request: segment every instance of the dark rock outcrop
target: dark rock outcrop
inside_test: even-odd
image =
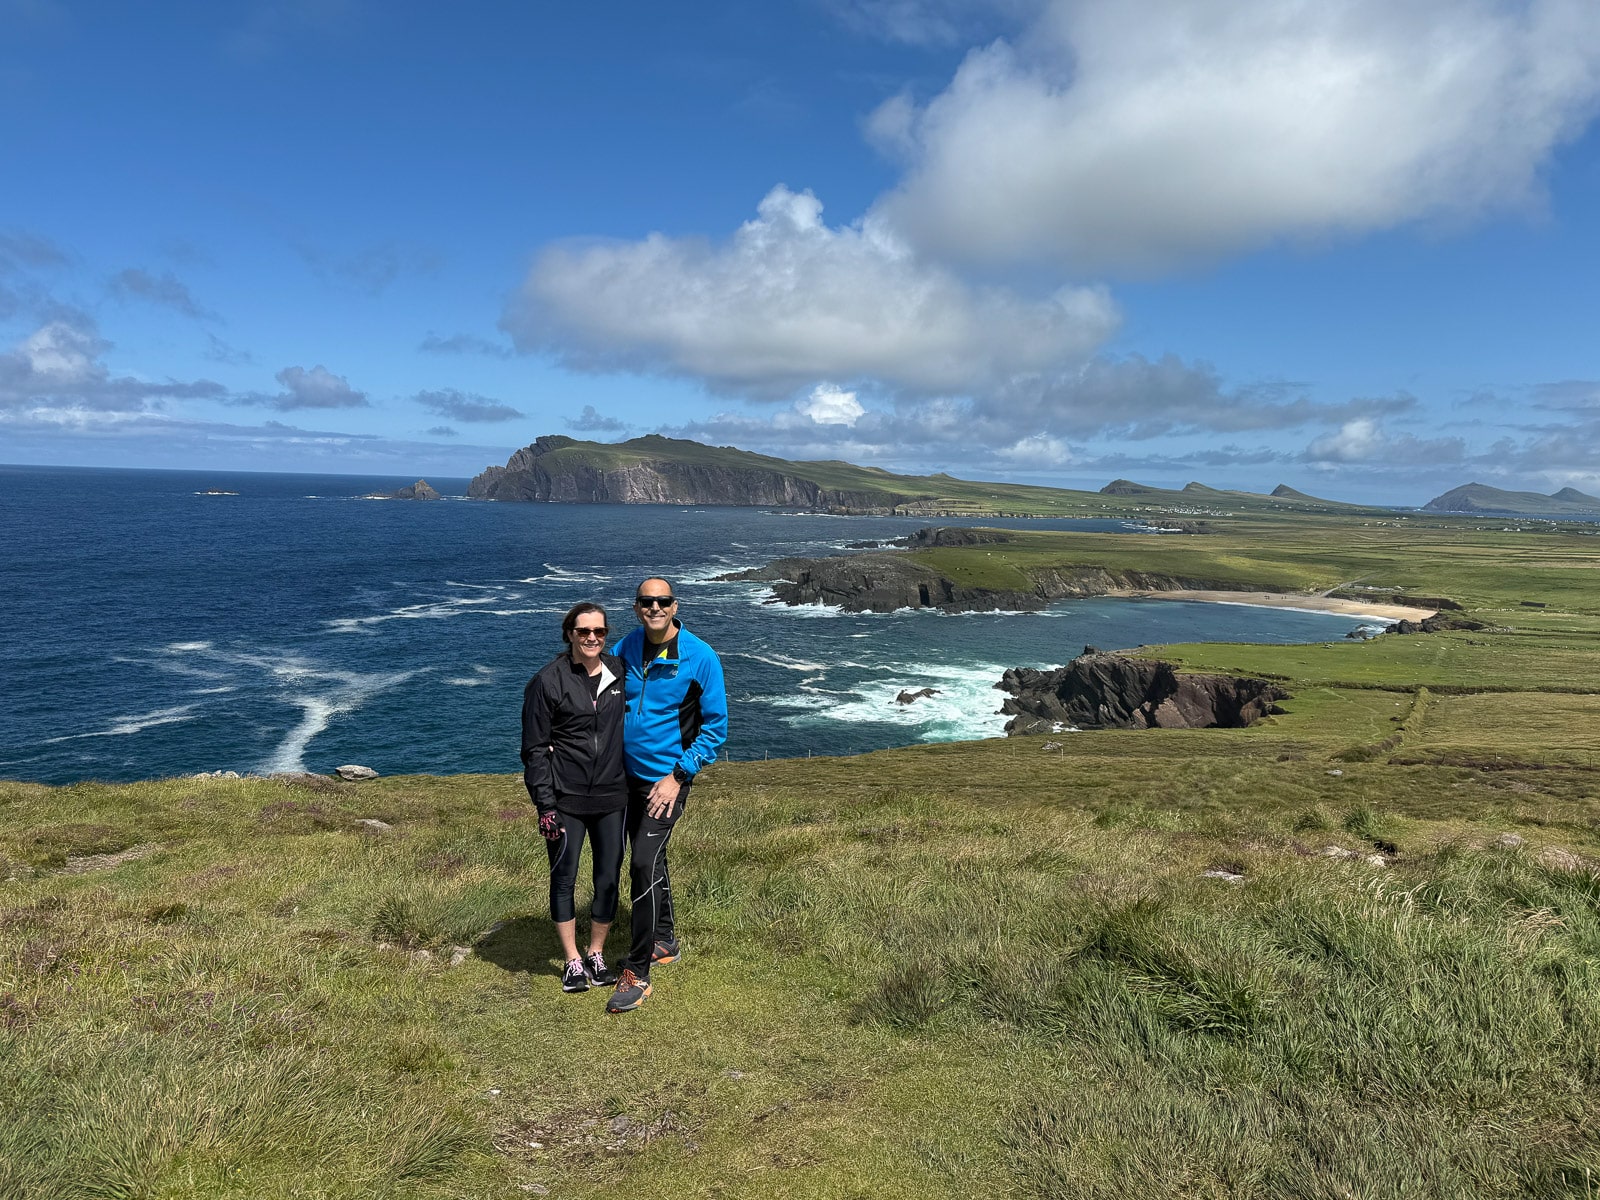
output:
[[[1016,539],[1013,534],[1004,530],[958,527],[925,527],[897,540],[896,544],[912,549],[1013,543]]]
[[[362,499],[412,500],[421,500],[426,501],[443,499],[442,495],[424,479],[420,479],[415,483],[388,493],[368,493]]]
[[[1000,711],[1013,716],[1005,731],[1011,735],[1055,732],[1067,727],[1082,729],[1135,728],[1235,728],[1247,726],[1276,710],[1276,701],[1290,697],[1281,687],[1261,679],[1208,674],[1178,674],[1169,663],[1094,651],[1086,646],[1086,652],[1063,667],[1044,671],[1026,668],[1008,669],[997,687],[1010,693]]]
[[[1390,626],[1387,632],[1397,634],[1431,633],[1446,630],[1480,631],[1488,627],[1485,623],[1453,613],[1441,612],[1418,621],[1403,619]]]
[[[919,699],[931,697],[941,694],[939,689],[925,687],[914,691],[909,689],[903,690],[897,695],[895,703],[899,705],[909,705]]]
[[[762,567],[726,575],[721,579],[771,582],[776,601],[790,605],[821,604],[840,607],[847,612],[891,612],[906,608],[936,608],[949,612],[1039,609],[1049,600],[1034,592],[1006,591],[959,585],[933,569],[894,553],[864,553],[854,555],[816,559],[797,558],[781,559]]]

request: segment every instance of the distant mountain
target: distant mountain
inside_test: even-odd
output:
[[[1568,487],[1548,496],[1534,492],[1504,490],[1477,483],[1469,483],[1436,497],[1423,506],[1425,511],[1542,517],[1600,517],[1600,499]]]
[[[1193,480],[1180,489],[1159,488],[1119,478],[1101,488],[1101,494],[1111,496],[1164,498],[1174,501],[1188,501],[1205,500],[1249,505],[1254,508],[1281,511],[1285,508],[1313,511],[1332,509],[1363,510],[1370,507],[1317,498],[1280,483],[1269,495],[1234,489],[1219,489]]]

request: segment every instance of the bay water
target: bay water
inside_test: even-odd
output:
[[[828,516],[755,509],[362,500],[413,478],[0,467],[0,579],[6,599],[0,654],[0,777],[48,782],[125,781],[215,770],[264,773],[367,764],[384,773],[517,772],[521,691],[529,676],[561,650],[559,620],[580,599],[605,604],[617,638],[634,625],[629,601],[641,577],[662,574],[676,585],[682,621],[721,653],[730,697],[729,755],[737,759],[848,754],[913,743],[997,736],[1004,726],[994,685],[1008,666],[1059,666],[1090,644],[1107,649],[1176,641],[1303,642],[1338,639],[1367,622],[1353,617],[1230,605],[1100,599],[1061,602],[1042,612],[846,614],[831,608],[775,606],[765,585],[716,578],[779,557],[841,553],[849,542],[899,536],[931,523],[926,519]],[[1126,532],[1121,521],[943,521],[939,523]],[[431,479],[446,496],[464,494],[466,479]],[[898,693],[928,687],[938,694],[900,706]]]

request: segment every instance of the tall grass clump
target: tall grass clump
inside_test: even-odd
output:
[[[984,949],[978,937],[931,940],[913,966],[889,972],[859,1012],[903,1032],[948,1030],[952,1021],[1002,1024],[1018,1039],[1017,1053],[1045,1064],[1007,1134],[1028,1187],[1041,1195],[1091,1198],[1142,1195],[1297,1197],[1582,1195],[1568,1186],[1600,1161],[1600,1001],[1600,885],[1584,871],[1554,871],[1524,856],[1448,848],[1401,873],[1288,858],[1232,891],[1171,882],[1161,894],[1065,908],[1052,924],[1042,909],[1013,914],[1003,954]],[[1356,809],[1346,828],[1372,838],[1381,826],[1370,810]]]

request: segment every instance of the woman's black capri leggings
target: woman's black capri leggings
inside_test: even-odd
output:
[[[550,909],[552,920],[559,922],[575,920],[574,892],[585,835],[590,839],[593,877],[592,921],[607,924],[614,920],[619,900],[619,878],[625,843],[625,810],[596,814],[574,814],[557,809],[562,831],[562,837],[547,842],[550,864]]]

